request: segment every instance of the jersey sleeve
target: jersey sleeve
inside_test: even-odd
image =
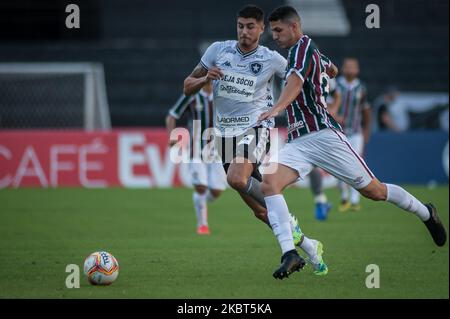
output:
[[[215,42],[209,46],[203,55],[200,61],[201,65],[207,70],[214,66],[216,61],[217,55],[221,46],[221,42]]]
[[[313,63],[314,46],[311,39],[307,38],[306,40],[302,41],[291,50],[289,57],[288,66],[288,70],[286,75],[286,79],[294,72],[301,78],[303,83],[311,71],[311,67]]]
[[[169,115],[173,116],[176,119],[180,119],[187,109],[189,105],[193,102],[194,98],[195,97],[191,96],[182,95],[172,107],[169,111]]]
[[[287,61],[283,56],[278,53],[279,52],[274,51],[273,58],[273,63],[272,63],[274,70],[274,74],[283,79],[286,73]]]

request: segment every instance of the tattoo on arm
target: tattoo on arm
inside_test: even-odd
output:
[[[192,72],[190,76],[195,78],[199,78],[205,76],[207,74],[207,70],[200,64],[198,64]]]

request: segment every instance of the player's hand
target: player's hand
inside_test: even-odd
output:
[[[219,68],[215,67],[211,67],[208,71],[206,77],[207,80],[218,80],[222,78],[223,77],[223,73],[222,72]]]
[[[258,119],[258,123],[259,123],[265,120],[268,120],[277,116],[280,112],[282,108],[278,107],[272,107],[270,110],[263,113],[262,113]]]

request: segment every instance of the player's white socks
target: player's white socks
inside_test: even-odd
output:
[[[349,188],[347,184],[341,181],[338,181],[338,187],[340,190],[341,196],[341,200],[344,201],[348,200],[349,193],[348,188]]]
[[[325,194],[323,193],[320,194],[314,197],[315,204],[316,203],[326,204],[327,202],[327,198]]]
[[[264,197],[267,208],[269,221],[272,229],[278,241],[283,254],[291,250],[295,249],[291,228],[289,211],[285,200],[283,195],[280,194]]]
[[[359,204],[360,198],[360,194],[356,189],[352,188],[350,190],[350,203],[354,205]]]
[[[430,214],[426,206],[424,205],[412,195],[402,188],[396,185],[390,184],[385,184],[387,188],[387,197],[386,201],[390,202],[403,209],[412,213],[418,216],[422,221],[426,221],[430,218]]]
[[[303,240],[299,246],[307,255],[311,257],[316,255],[316,248],[314,244],[314,241],[303,235]]]
[[[199,226],[203,225],[207,225],[207,205],[206,201],[207,193],[201,194],[194,192],[193,195],[193,200],[197,218],[197,225]]]

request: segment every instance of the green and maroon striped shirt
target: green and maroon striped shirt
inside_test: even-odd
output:
[[[191,144],[195,141],[200,142],[201,148],[203,148],[208,141],[204,141],[201,136],[206,129],[213,129],[214,124],[213,94],[207,94],[201,89],[196,95],[189,96],[182,95],[172,107],[168,113],[178,120],[187,112],[189,111],[188,127],[190,132],[191,140]],[[193,126],[195,122],[197,126]]]
[[[286,80],[291,73],[295,72],[303,81],[303,87],[294,101],[286,108],[286,112],[288,123],[288,142],[298,137],[327,128],[334,128],[342,131],[341,127],[327,111],[326,99],[329,89],[329,77],[326,73],[327,69],[331,66],[331,61],[320,52],[312,40],[304,34],[300,39],[289,51]]]
[[[364,110],[370,107],[367,101],[367,91],[366,87],[358,78],[349,83],[343,76],[337,79],[337,89],[341,94],[341,104],[338,113],[343,119],[343,127],[345,134],[349,135],[359,133],[362,131],[362,114]]]

